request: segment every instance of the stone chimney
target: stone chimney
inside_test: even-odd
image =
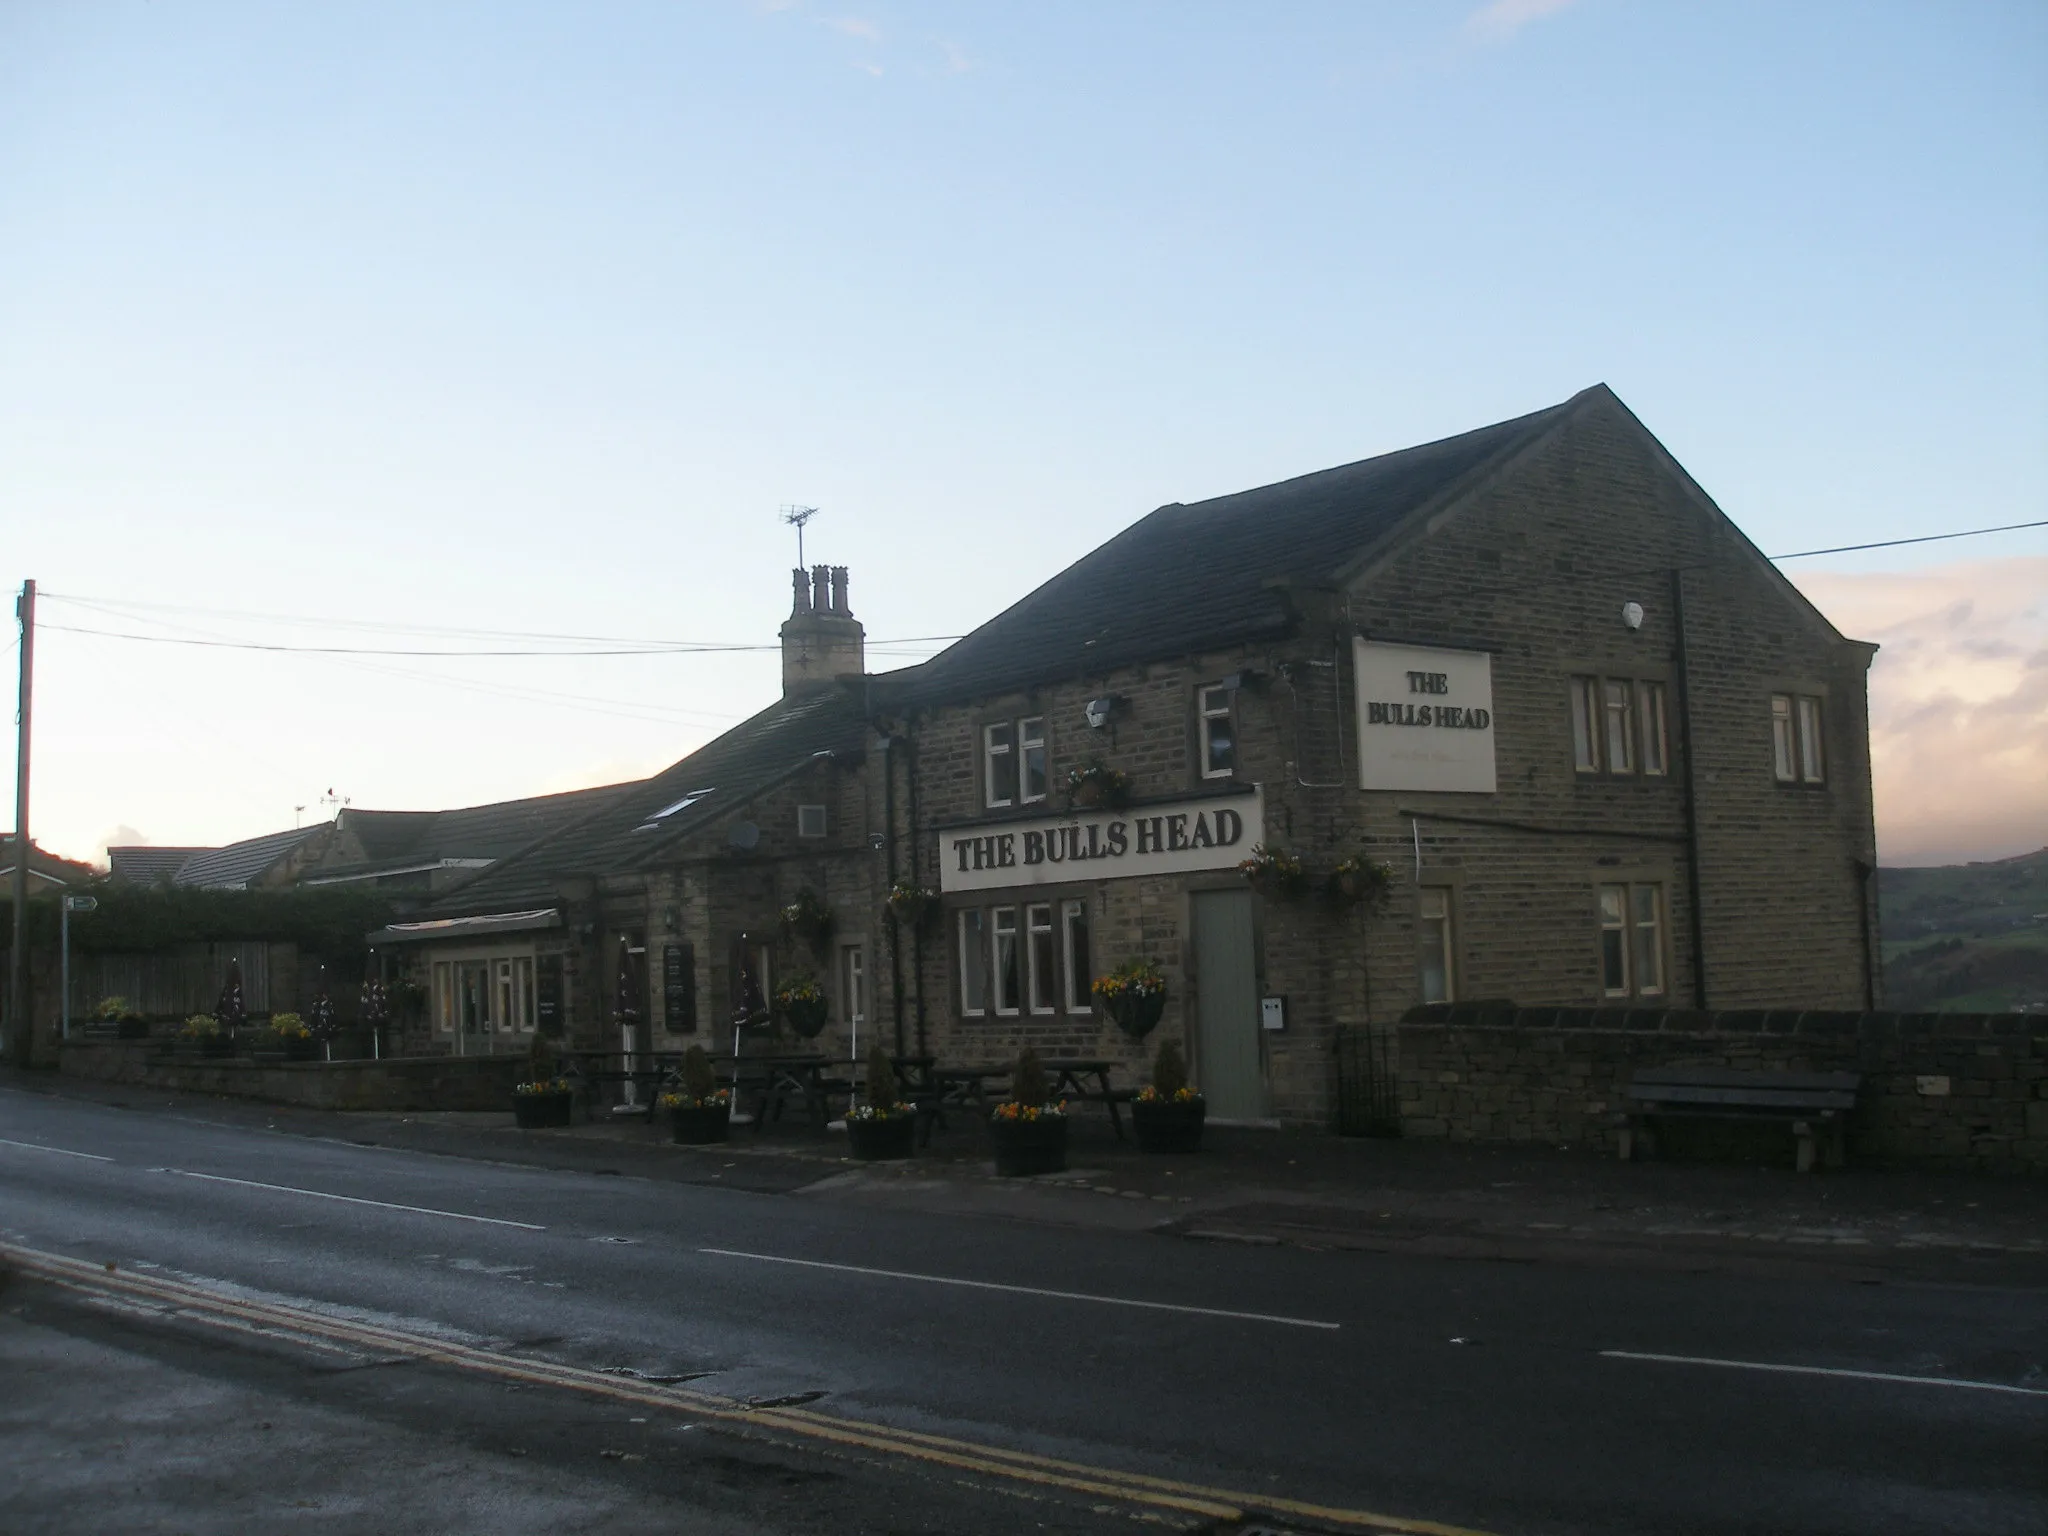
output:
[[[792,572],[794,605],[781,630],[784,695],[828,685],[842,676],[858,676],[864,673],[864,627],[851,614],[848,599],[848,568],[817,565],[808,574],[799,568]]]

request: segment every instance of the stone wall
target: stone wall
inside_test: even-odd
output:
[[[208,1060],[165,1055],[162,1046],[147,1042],[66,1044],[60,1056],[63,1073],[94,1080],[334,1110],[509,1110],[513,1084],[528,1075],[525,1056],[393,1058],[342,1062],[260,1063],[235,1059]]]
[[[1623,1088],[1637,1068],[1694,1065],[1794,1071],[1859,1071],[1865,1078],[1848,1130],[1851,1158],[1900,1165],[2048,1174],[2048,1016],[2020,1014],[1979,1015],[1836,1011],[1717,1011],[1630,1009],[1485,1009],[1441,1006],[1411,1010],[1399,1027],[1400,1110],[1404,1134],[1470,1141],[1532,1141],[1612,1147]]]

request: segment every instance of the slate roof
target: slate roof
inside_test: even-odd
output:
[[[937,701],[986,695],[1056,678],[1098,675],[1125,666],[1284,634],[1291,616],[1274,583],[1328,585],[1348,562],[1398,526],[1406,516],[1472,479],[1555,424],[1575,403],[1567,403],[1442,440],[1207,501],[1161,506],[929,661],[889,676],[887,698]]]
[[[180,868],[196,855],[218,851],[212,848],[196,846],[180,847],[162,847],[147,845],[109,846],[110,877],[113,881],[142,885],[158,885],[172,882]]]
[[[323,822],[307,827],[265,835],[194,854],[179,869],[173,881],[178,885],[222,889],[241,889],[255,881],[306,840],[326,834],[331,824]]]
[[[76,885],[95,879],[98,873],[91,864],[64,858],[47,851],[30,838],[28,867],[29,875],[59,885]],[[0,882],[12,877],[19,840],[13,832],[0,833]]]
[[[447,858],[505,858],[560,828],[597,811],[637,787],[633,784],[606,786],[451,810],[415,812],[347,808],[340,813],[337,826],[355,835],[367,855],[367,863],[327,866],[319,872],[325,874]]]
[[[742,817],[745,801],[824,754],[863,753],[867,741],[865,688],[849,682],[783,698],[648,780],[626,786],[588,815],[454,887],[422,915],[433,917],[545,907],[558,899],[558,883],[569,877],[624,870],[649,862],[687,833]]]

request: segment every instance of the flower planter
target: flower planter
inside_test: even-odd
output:
[[[570,1126],[574,1099],[572,1090],[552,1093],[514,1094],[515,1122],[523,1130]]]
[[[722,1101],[707,1104],[673,1108],[668,1111],[672,1138],[675,1143],[686,1145],[707,1145],[729,1141],[731,1114],[730,1106]]]
[[[1190,1100],[1135,1100],[1130,1104],[1134,1131],[1141,1150],[1150,1153],[1188,1154],[1199,1151],[1206,1110],[1205,1100],[1197,1098]]]
[[[877,1119],[848,1119],[847,1127],[852,1155],[862,1161],[907,1159],[913,1156],[915,1145],[916,1117],[911,1112]]]
[[[204,1059],[214,1059],[228,1057],[234,1053],[234,1041],[226,1035],[185,1037],[177,1042],[180,1054],[194,1056]]]
[[[1074,786],[1071,796],[1072,804],[1077,808],[1095,809],[1108,807],[1112,794],[1111,787],[1097,780],[1083,780]]]
[[[1062,1171],[1066,1168],[1067,1122],[1063,1115],[1046,1115],[1034,1120],[992,1119],[991,1128],[998,1174],[1005,1177],[1028,1176]]]
[[[802,1039],[815,1038],[824,1028],[829,1018],[829,1001],[821,997],[810,1001],[791,1000],[783,1005],[783,1015],[791,1030]]]
[[[287,1039],[283,1044],[284,1059],[289,1062],[300,1062],[317,1060],[320,1056],[320,1044],[315,1039]]]
[[[140,1018],[129,1019],[123,1018],[116,1023],[116,1038],[122,1040],[135,1040],[148,1038],[149,1034],[148,1020]]]
[[[1141,1040],[1160,1022],[1166,1002],[1166,994],[1162,991],[1148,995],[1126,994],[1106,1001],[1105,1010],[1116,1025],[1134,1040]]]

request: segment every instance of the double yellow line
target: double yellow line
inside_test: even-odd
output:
[[[1245,1493],[1054,1458],[791,1407],[754,1406],[739,1400],[680,1388],[626,1380],[589,1369],[510,1355],[280,1304],[234,1298],[199,1285],[134,1273],[0,1241],[0,1260],[22,1273],[77,1290],[153,1303],[196,1319],[298,1335],[307,1340],[425,1361],[529,1385],[560,1389],[947,1467],[955,1470],[1217,1521],[1239,1521],[1260,1516],[1297,1519],[1337,1530],[1400,1533],[1404,1536],[1487,1536],[1482,1532],[1438,1522]]]

